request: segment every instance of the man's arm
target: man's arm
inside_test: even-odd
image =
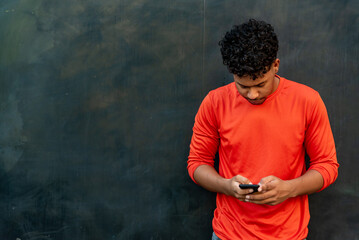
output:
[[[194,173],[194,178],[197,183],[201,186],[210,191],[225,194],[239,199],[240,200],[244,201],[247,194],[248,194],[254,191],[251,189],[240,189],[239,184],[250,184],[250,181],[246,178],[242,176],[238,175],[233,177],[234,178],[228,179],[224,178],[218,174],[216,170],[212,166],[206,165],[201,165],[197,167]]]
[[[315,170],[319,172],[322,176],[323,180],[323,185],[320,191],[327,187],[335,181],[338,175],[338,169],[339,165],[337,161],[336,150],[333,136],[330,125],[328,114],[324,103],[318,93],[316,103],[311,114],[307,117],[308,121],[306,132],[305,139],[304,143],[306,151],[310,159],[310,163],[309,170]]]

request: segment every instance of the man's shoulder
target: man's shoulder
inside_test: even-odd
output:
[[[318,97],[319,93],[314,89],[304,84],[297,82],[291,80],[285,79],[284,92],[286,92],[292,95],[309,100],[310,99],[315,99]]]
[[[235,90],[235,86],[234,82],[232,82],[230,83],[212,90],[207,94],[212,98],[217,100],[225,98],[235,93],[233,90],[234,88]]]

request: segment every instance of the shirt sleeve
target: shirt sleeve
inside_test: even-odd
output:
[[[190,146],[190,152],[188,157],[187,166],[188,172],[193,181],[196,182],[194,178],[194,173],[198,166],[205,165],[214,166],[214,161],[215,155],[218,149],[219,141],[219,136],[217,122],[214,112],[210,94],[208,94],[204,99],[196,115],[193,129],[193,133]]]
[[[317,94],[317,97],[313,106],[311,113],[308,118],[305,138],[305,142],[304,142],[307,153],[310,158],[310,163],[309,170],[315,170],[319,172],[322,176],[324,181],[323,187],[319,191],[323,190],[335,181],[338,175],[338,169],[339,165],[337,159],[335,145],[333,136],[326,108],[319,94]]]

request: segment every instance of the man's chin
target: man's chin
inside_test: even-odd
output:
[[[265,102],[263,101],[267,100],[265,98],[259,99],[254,100],[250,99],[247,98],[247,101],[254,105],[259,105],[263,103]]]

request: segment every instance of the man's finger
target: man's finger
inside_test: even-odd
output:
[[[276,180],[276,177],[271,175],[272,176],[268,176],[261,179],[260,184],[265,184],[269,182],[274,180],[275,178]]]
[[[273,176],[267,176],[269,177],[262,178],[259,184],[260,186],[259,191],[262,192],[269,191],[269,190],[273,189],[273,187],[270,183],[276,180],[277,180],[277,178]]]
[[[259,200],[251,200],[245,199],[245,202],[248,202],[258,204],[263,204],[274,205],[275,203],[275,199],[273,198],[267,198],[269,199]]]
[[[273,197],[271,193],[269,192],[265,192],[267,193],[259,193],[246,195],[246,200],[248,200],[252,202],[253,201],[262,201]]]
[[[234,180],[240,183],[245,184],[251,184],[251,182],[249,181],[250,180],[240,175],[236,175],[234,178]]]

